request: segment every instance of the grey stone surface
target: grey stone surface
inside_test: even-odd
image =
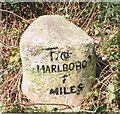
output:
[[[93,83],[93,78],[95,77],[96,61],[94,51],[94,43],[92,38],[88,36],[85,32],[78,27],[61,16],[55,15],[48,15],[46,16],[42,16],[35,20],[27,29],[23,34],[21,39],[20,46],[20,53],[22,61],[23,71],[22,90],[30,100],[31,102],[50,103],[66,104],[72,106],[76,106],[80,105],[80,101],[82,97],[86,95],[91,88]],[[51,108],[50,106],[47,108]],[[64,107],[59,107],[62,108]]]

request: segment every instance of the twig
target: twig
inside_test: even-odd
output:
[[[19,77],[20,76],[19,72],[18,74],[6,81],[1,85],[0,84],[0,88],[4,87],[6,84]]]
[[[87,18],[82,25],[81,27],[82,29],[90,17],[90,16],[93,17],[91,16],[94,10],[95,6],[95,4],[93,4],[92,8]]]
[[[88,27],[94,16],[94,14],[93,12],[85,28],[86,31]]]
[[[27,106],[40,105],[51,105],[64,106],[69,108],[72,109],[72,107],[66,104],[62,104],[52,103],[20,103],[18,104],[14,104],[15,107],[16,106],[20,105]],[[8,105],[4,105],[4,107],[6,107],[13,106],[12,104]]]
[[[77,14],[76,19],[80,19],[79,18],[83,13],[89,5],[91,1],[89,1],[85,7],[82,12]]]
[[[108,67],[109,69],[109,65],[107,65],[107,67],[106,65],[102,71],[101,70],[100,77],[103,76],[101,75],[105,73],[104,72]]]
[[[0,9],[1,12],[6,12],[12,14],[17,17],[21,19],[28,24],[30,24],[30,22],[24,18],[16,14],[11,11],[6,10],[2,9]]]
[[[99,59],[96,60],[101,63],[106,66],[108,65],[101,60]]]
[[[19,47],[17,46],[7,46],[7,44],[3,43],[0,39],[0,43],[2,43],[3,47],[7,48],[6,47],[9,49],[12,49],[10,48],[14,49]]]
[[[35,105],[53,105],[64,106],[69,108],[72,109],[72,107],[66,104],[62,104],[52,103],[28,103],[26,104],[20,103],[20,105],[28,106]]]
[[[92,89],[94,89],[100,84],[101,84],[110,77],[113,73],[111,73],[102,80],[100,81],[102,82],[95,84],[97,85],[94,85]]]

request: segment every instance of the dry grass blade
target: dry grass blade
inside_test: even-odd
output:
[[[22,17],[16,14],[11,11],[0,9],[1,12],[6,12],[12,14],[17,17],[21,19],[28,24],[30,24],[30,22]]]

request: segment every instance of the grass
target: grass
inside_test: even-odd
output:
[[[120,46],[119,17],[119,12],[120,4],[106,3],[92,3],[88,2],[86,3],[14,3],[16,4],[8,3],[3,3],[2,7],[4,10],[2,20],[2,29],[0,33],[0,41],[3,45],[2,53],[3,69],[1,76],[3,79],[3,84],[0,86],[3,90],[2,99],[3,104],[2,111],[9,112],[40,112],[40,111],[44,112],[48,110],[45,108],[41,108],[41,104],[39,104],[39,108],[34,106],[35,105],[30,105],[26,97],[22,92],[20,87],[21,85],[21,79],[22,75],[21,62],[19,54],[19,44],[21,35],[30,24],[34,20],[38,17],[42,15],[47,15],[54,14],[62,15],[69,20],[85,31],[94,39],[95,43],[95,47],[97,59],[96,82],[92,89],[88,94],[82,101],[80,111],[95,112],[120,112],[120,73],[119,75],[120,67],[119,63],[120,55],[119,50]],[[79,111],[79,107],[75,107],[70,111]],[[52,111],[60,111],[55,109]]]

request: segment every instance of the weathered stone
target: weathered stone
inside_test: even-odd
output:
[[[94,46],[93,39],[88,36],[85,32],[61,16],[55,15],[51,15],[47,16],[42,16],[40,17],[31,24],[23,34],[21,39],[20,46],[20,51],[22,62],[23,68],[23,72],[22,89],[23,91],[30,100],[31,102],[50,103],[66,104],[72,106],[76,106],[80,105],[80,99],[91,89],[93,82],[93,77],[95,77],[95,61]]]

